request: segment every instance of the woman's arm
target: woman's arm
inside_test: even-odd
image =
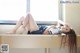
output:
[[[49,29],[56,27],[53,25],[52,25],[46,29],[43,33],[44,34],[50,34],[48,33]]]

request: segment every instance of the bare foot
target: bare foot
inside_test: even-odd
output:
[[[9,31],[4,34],[15,34],[17,32],[15,31],[11,30],[13,31]]]

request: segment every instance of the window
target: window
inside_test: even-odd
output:
[[[56,21],[59,17],[58,12],[59,14],[58,9],[59,9],[58,6],[59,8],[58,4],[58,0],[31,0],[30,5],[30,12],[31,12],[33,16],[36,21]]]
[[[15,20],[19,20],[21,16],[26,15],[27,12],[30,12],[35,20],[38,21],[57,21],[59,17],[59,4],[58,6],[59,0],[0,0],[0,20],[9,20],[10,21]]]
[[[18,20],[22,15],[26,15],[26,7],[27,6],[26,2],[27,4],[26,0],[0,0],[0,20]]]

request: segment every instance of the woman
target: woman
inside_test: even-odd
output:
[[[57,34],[65,33],[70,31],[70,27],[69,26],[65,24],[62,26],[57,27],[53,25],[49,26],[50,27],[44,26],[44,25],[39,27],[35,21],[34,20],[31,14],[27,14],[27,16],[25,17],[22,16],[18,22],[17,21],[16,25],[13,30],[12,30],[6,33],[10,33],[14,34],[18,32],[16,31],[20,31],[21,32],[19,33],[24,33],[26,30],[26,34]],[[20,29],[21,29],[22,30],[20,30]],[[50,32],[51,32],[52,33],[50,33]]]
[[[62,36],[61,44],[62,46],[62,42],[65,46],[65,42],[64,44],[63,39],[68,39],[68,44],[70,52],[71,53],[73,53],[75,50],[75,53],[77,53],[77,40],[75,39],[77,39],[75,31],[68,26],[68,25],[60,23],[63,25],[58,27],[53,25],[52,25],[49,27],[45,26],[41,26],[39,27],[34,20],[31,14],[27,14],[27,15],[24,19],[23,15],[18,22],[17,21],[16,25],[13,30],[12,30],[6,33],[14,34],[17,33],[18,29],[20,32],[20,33],[24,33],[25,32],[27,34],[64,34],[67,36],[63,37]],[[21,30],[19,30],[20,27]],[[66,40],[65,41],[66,43]]]

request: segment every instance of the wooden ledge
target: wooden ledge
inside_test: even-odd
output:
[[[60,48],[61,36],[55,35],[30,35],[22,34],[24,35],[16,34],[1,34],[0,37],[0,44],[9,44],[9,47],[12,48]],[[77,39],[78,47],[80,47],[80,37],[78,34]]]

